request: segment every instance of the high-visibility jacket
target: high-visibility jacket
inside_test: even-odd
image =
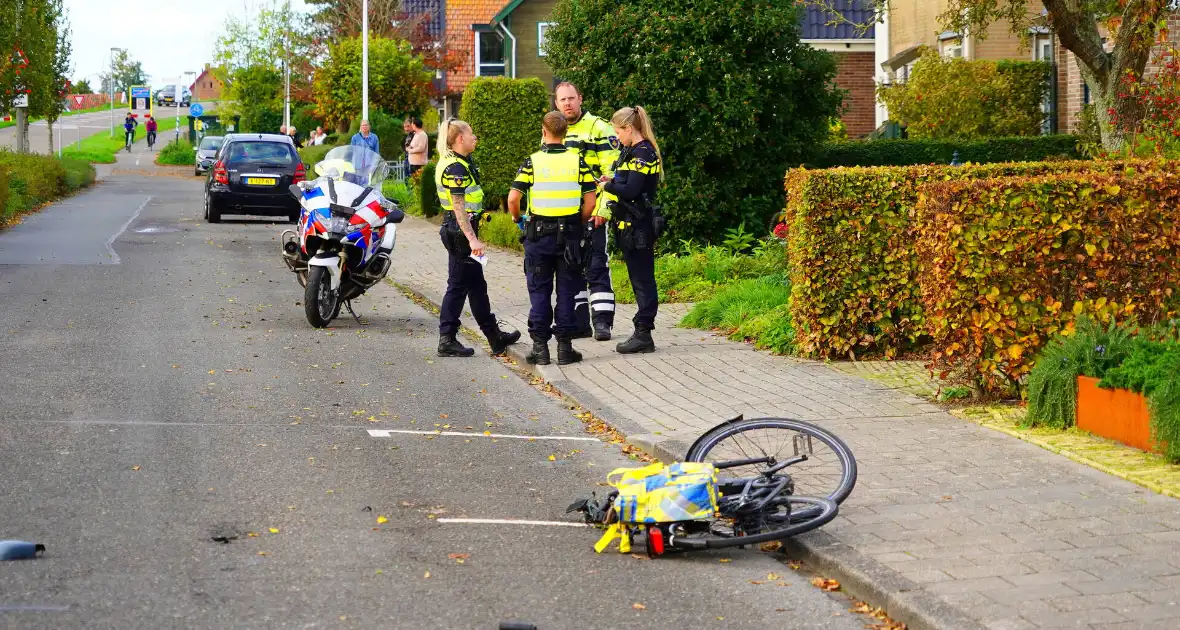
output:
[[[549,152],[540,150],[530,157],[533,170],[533,181],[529,191],[529,213],[534,216],[547,217],[564,217],[578,214],[581,206],[582,194],[579,153],[572,151]]]
[[[619,143],[609,122],[585,111],[578,121],[568,126],[565,141],[566,147],[580,153],[596,179],[601,176],[613,177],[613,166],[619,155]],[[607,196],[599,194],[594,215],[610,219],[610,211],[605,204]]]
[[[482,206],[484,195],[482,188],[476,179],[471,165],[465,158],[452,153],[440,159],[435,171],[435,181],[438,195],[442,209],[448,212],[452,211],[451,186],[443,185],[443,177],[447,168],[453,164],[460,163],[466,168],[467,175],[460,185],[464,187],[464,201],[466,212],[477,215],[482,213]]]

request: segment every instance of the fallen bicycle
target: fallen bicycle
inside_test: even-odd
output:
[[[594,548],[600,553],[617,538],[620,552],[629,554],[636,535],[643,534],[646,551],[651,558],[672,550],[699,550],[755,545],[784,539],[815,529],[831,521],[856,484],[856,462],[848,446],[831,432],[806,422],[782,418],[744,418],[740,416],[710,429],[691,446],[684,461],[667,466],[657,463],[641,468],[618,468],[607,477],[614,489],[601,498],[596,494],[570,505],[566,512],[582,511],[587,522],[607,529]]]

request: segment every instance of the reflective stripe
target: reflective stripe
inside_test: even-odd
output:
[[[581,199],[566,199],[562,198],[554,199],[531,199],[530,204],[533,208],[542,209],[555,209],[568,208],[577,209],[580,205]]]
[[[593,293],[589,296],[591,301],[607,300],[613,302],[615,299],[613,292],[601,292],[597,293]]]
[[[539,191],[581,191],[581,185],[577,182],[541,182],[533,185],[532,190]]]
[[[473,178],[471,165],[467,161],[455,155],[451,154],[441,159],[436,168],[435,177],[436,189],[442,209],[448,212],[453,211],[452,196],[450,187],[444,186],[442,180],[445,170],[451,165],[457,163],[462,164],[468,170],[468,176],[461,184],[465,185],[463,192],[464,200],[463,209],[470,213],[478,215],[482,212],[482,203],[484,199],[484,195],[481,185]]]
[[[607,311],[612,312],[616,310],[615,303],[596,303],[592,305],[592,310],[601,312],[602,311]]]

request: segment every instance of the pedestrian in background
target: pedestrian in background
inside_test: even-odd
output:
[[[634,331],[631,337],[616,346],[617,352],[624,354],[654,352],[656,348],[651,335],[658,309],[658,292],[654,272],[655,241],[662,230],[663,217],[657,215],[654,204],[657,189],[663,178],[660,152],[648,114],[642,106],[620,108],[611,118],[613,129],[623,148],[613,168],[614,174],[610,181],[602,180],[611,210],[611,224],[613,235],[622,252],[639,309],[633,319]]]
[[[447,288],[440,307],[440,336],[437,353],[441,357],[468,357],[474,355],[474,349],[464,346],[457,340],[464,303],[469,303],[471,312],[489,342],[493,356],[501,354],[521,337],[519,331],[503,332],[491,308],[484,271],[485,260],[476,260],[484,256],[484,246],[477,233],[484,194],[479,181],[479,171],[471,157],[478,140],[467,122],[451,119],[440,126],[438,140],[439,163],[435,172],[435,182],[440,203],[444,213],[444,222],[440,229],[440,237],[449,254]]]
[[[423,130],[421,118],[410,115],[407,119],[408,129],[407,152],[409,167],[409,173],[412,174],[424,167],[428,160],[429,154],[429,143],[427,133]]]
[[[369,120],[362,120],[360,124],[360,130],[351,138],[350,145],[364,146],[376,153],[380,153],[379,148],[379,139],[377,135],[371,131]]]
[[[597,185],[590,168],[582,156],[565,145],[568,124],[561,112],[553,111],[544,115],[542,127],[542,149],[528,157],[520,168],[508,197],[509,210],[514,220],[521,220],[520,202],[524,194],[528,194],[528,219],[525,230],[525,270],[530,298],[528,326],[534,347],[525,360],[530,364],[547,365],[551,360],[547,341],[556,333],[558,364],[565,365],[582,361],[582,355],[571,346],[578,324],[575,314],[576,294],[583,288],[581,239],[585,223],[594,211]],[[556,278],[556,309],[553,299]]]

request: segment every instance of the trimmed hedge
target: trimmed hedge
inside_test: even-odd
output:
[[[1137,172],[1131,169],[1120,173],[1059,173],[1036,177],[1008,177],[985,180],[937,182],[925,186],[917,209],[916,242],[920,264],[917,279],[934,346],[933,368],[969,374],[985,387],[996,388],[1003,378],[1015,383],[1031,370],[1035,351],[1060,330],[1070,335],[1077,316],[1088,313],[1101,320],[1137,317],[1144,321],[1165,321],[1180,312],[1180,173],[1159,171]]]
[[[976,141],[917,139],[830,142],[823,144],[805,164],[809,168],[827,168],[839,166],[901,166],[925,164],[949,164],[957,151],[960,163],[982,163],[1043,161],[1049,159],[1080,159],[1084,157],[1078,150],[1078,138],[1072,135],[1058,134],[1054,135],[996,138]]]
[[[19,154],[0,147],[0,225],[7,224],[23,214],[92,183],[96,177],[94,169],[87,161],[71,158],[59,159],[55,157],[38,154]]]
[[[549,91],[538,78],[514,79],[497,77],[493,78],[477,78],[469,84],[464,93],[459,117],[470,124],[479,140],[475,155],[480,170],[482,187],[485,193],[485,206],[496,207],[506,198],[511,183],[525,158],[541,147],[541,120],[549,108]]]
[[[786,176],[788,243],[792,281],[792,314],[797,331],[799,351],[806,356],[843,357],[859,353],[882,354],[890,358],[923,342],[927,331],[917,276],[919,263],[913,222],[921,184],[944,180],[964,180],[1079,172],[1115,172],[1131,167],[1139,171],[1155,168],[1154,162],[1125,163],[1072,161],[1052,163],[1010,163],[963,167],[925,166],[816,170],[795,169]]]
[[[416,188],[418,199],[418,205],[424,217],[433,217],[439,214],[442,210],[437,191],[435,180],[435,174],[437,162],[429,162],[419,171],[420,175],[419,184]]]

